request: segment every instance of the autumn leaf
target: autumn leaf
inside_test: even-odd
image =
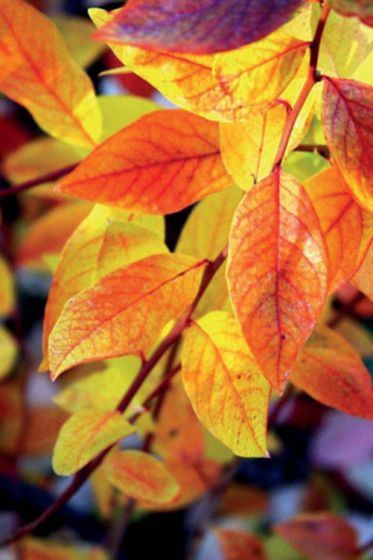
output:
[[[11,271],[9,266],[3,257],[0,256],[0,316],[8,315],[13,311],[15,304],[15,292],[14,279]]]
[[[126,421],[120,413],[116,411],[105,412],[98,408],[91,408],[89,409],[81,410],[72,415],[63,426],[58,436],[53,454],[52,463],[54,471],[59,475],[70,475],[77,471],[86,465],[98,454],[119,440],[135,432],[137,430]]]
[[[62,36],[68,50],[80,67],[86,68],[92,65],[96,60],[104,51],[104,46],[96,41],[92,39],[94,28],[91,23],[82,17],[58,14],[53,20]]]
[[[357,16],[364,23],[369,26],[373,27],[373,6],[371,0],[328,0],[328,4],[334,9],[338,12],[345,16]]]
[[[134,45],[153,49],[192,53],[212,53],[233,49],[258,40],[273,31],[288,20],[296,9],[301,5],[302,0],[268,0],[265,4],[259,0],[218,0],[210,1],[184,0],[180,1],[168,0],[163,1],[162,10],[154,0],[131,0],[96,36],[102,40]]]
[[[64,193],[134,211],[158,214],[176,212],[209,194],[231,186],[231,180],[224,167],[220,155],[218,129],[217,125],[181,110],[169,110],[150,113],[111,137],[97,148],[71,173],[60,184],[58,190]]]
[[[0,358],[1,356],[0,365],[0,380],[6,377],[10,372],[14,364],[18,354],[17,344],[14,338],[8,331],[6,328],[0,325]]]
[[[373,387],[370,374],[364,365],[358,353],[346,340],[333,330],[320,325],[314,332],[299,356],[291,371],[290,379],[294,384],[317,400],[328,406],[333,407],[346,413],[365,418],[373,419]]]
[[[326,299],[327,280],[326,256],[319,222],[305,189],[292,177],[277,169],[273,174],[256,185],[247,193],[236,211],[232,226],[228,262],[228,285],[234,308],[250,348],[270,383],[279,392],[283,391],[289,371],[303,345],[311,333]]]
[[[182,371],[185,387],[194,409],[204,426],[233,451],[236,455],[248,457],[266,456],[266,417],[270,394],[269,386],[245,342],[240,331],[240,327],[234,317],[224,312],[212,312],[193,324],[186,334],[182,354]]]
[[[308,513],[302,514],[288,521],[275,526],[275,532],[294,547],[302,554],[305,554],[309,560],[358,560],[361,555],[358,551],[357,544],[357,536],[355,530],[342,518],[332,513],[324,512],[318,513]]]
[[[107,358],[130,354],[142,355],[147,352],[157,336],[166,324],[186,311],[196,296],[201,278],[207,261],[197,261],[187,256],[163,254],[148,257],[116,271],[106,276],[96,283],[94,287],[83,291],[67,302],[49,338],[49,356],[52,378],[56,379],[63,371],[75,365]]]
[[[103,550],[97,547],[85,547],[83,548],[76,543],[76,546],[72,546],[65,543],[61,544],[60,542],[43,539],[39,539],[29,537],[21,539],[19,547],[22,555],[22,560],[109,560]]]
[[[334,291],[353,276],[361,265],[373,236],[373,215],[362,209],[351,196],[341,176],[335,168],[330,168],[313,176],[303,184],[311,200],[320,221],[321,228],[326,244],[328,257],[329,291]]]
[[[20,0],[12,2],[1,0],[0,21],[0,90],[7,96],[29,110],[36,121],[43,130],[52,135],[74,145],[92,147],[100,137],[101,127],[101,118],[92,85],[88,77],[70,56],[66,47],[54,24],[47,18],[27,3]]]
[[[198,557],[204,560],[214,560],[218,558],[222,560],[267,560],[267,556],[264,549],[263,545],[258,537],[249,534],[240,530],[221,527],[214,527],[212,531],[206,534],[205,538],[202,542],[199,552]]]
[[[242,197],[242,192],[236,188],[231,188],[208,196],[193,209],[186,222],[181,233],[176,249],[180,253],[189,254],[197,258],[216,258],[228,242],[229,233],[233,215]],[[226,278],[226,267],[224,263],[214,276],[196,309],[195,316],[201,316],[210,311],[219,309],[229,311],[231,307],[228,294]]]
[[[167,248],[156,234],[143,227],[137,225],[138,222],[147,224],[161,231],[162,218],[157,216],[146,219],[142,216],[130,215],[125,212],[113,211],[97,205],[69,238],[62,252],[60,261],[53,278],[44,315],[43,338],[43,346],[44,358],[41,368],[48,369],[48,337],[68,299],[85,289],[93,287],[96,282],[113,271],[152,254],[168,252]]]
[[[352,279],[352,284],[358,288],[362,292],[373,302],[373,245],[371,245],[367,254],[359,269]]]
[[[373,211],[373,142],[372,138],[373,116],[373,87],[353,80],[324,78],[322,119],[324,132],[334,163],[343,177],[352,195],[362,207],[369,211]]]
[[[223,161],[236,184],[246,191],[250,189],[256,182],[266,177],[271,171],[287,119],[287,110],[284,104],[279,104],[265,112],[260,113],[253,111],[247,120],[233,123],[222,123],[220,127],[220,135],[221,149]]]
[[[176,499],[180,490],[179,486],[174,478],[161,461],[150,455],[140,451],[132,450],[113,452],[105,461],[105,468],[108,478],[111,483],[115,487],[128,496],[135,499],[151,501],[155,503],[166,504]]]

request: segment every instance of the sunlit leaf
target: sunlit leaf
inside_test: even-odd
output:
[[[168,503],[177,498],[180,489],[176,481],[161,461],[150,455],[139,451],[129,450],[112,453],[105,462],[105,468],[110,482],[118,489],[126,495],[135,499],[148,500],[157,503]]]
[[[96,41],[94,41],[92,37],[94,30],[93,25],[83,17],[71,16],[58,14],[53,20],[60,32],[71,55],[81,67],[86,68],[90,66],[104,51],[104,46]]]
[[[335,164],[344,178],[347,186],[358,203],[369,211],[373,211],[373,138],[372,134],[373,122],[373,87],[353,80],[324,78],[323,111],[322,117],[324,132]]]
[[[334,9],[340,13],[345,16],[357,16],[364,23],[369,26],[373,27],[373,6],[371,0],[328,0],[328,4]]]
[[[290,368],[302,347],[311,333],[326,299],[327,279],[326,256],[319,222],[305,189],[295,179],[277,169],[273,174],[256,185],[247,193],[237,210],[232,225],[228,266],[228,284],[233,304],[249,346],[270,383],[278,391],[283,391]]]
[[[17,356],[18,352],[17,344],[14,338],[8,331],[5,327],[0,326],[0,380],[6,377],[10,372],[13,366]]]
[[[22,560],[108,560],[106,555],[103,550],[97,547],[90,548],[78,546],[77,542],[75,547],[65,543],[61,544],[60,542],[43,539],[44,540],[28,537],[20,540],[20,549],[22,556]]]
[[[329,290],[333,291],[353,276],[360,267],[365,256],[373,235],[373,215],[363,210],[354,200],[336,169],[331,168],[309,178],[304,185],[319,218],[328,253],[329,285]]]
[[[243,338],[238,324],[234,317],[222,312],[212,312],[193,324],[186,334],[182,357],[182,370],[185,387],[196,413],[204,425],[208,429],[237,455],[244,456],[266,456],[266,417],[270,394],[270,388]]]
[[[110,138],[96,149],[70,174],[60,183],[59,190],[64,193],[130,210],[158,214],[175,212],[212,193],[231,186],[231,180],[221,161],[217,125],[181,110],[151,112]]]
[[[275,526],[275,532],[289,543],[301,553],[306,555],[309,560],[358,560],[361,556],[358,551],[357,542],[357,536],[355,530],[342,518],[332,513],[325,512],[321,513],[312,513],[299,515],[291,520]]]
[[[314,332],[299,356],[291,371],[290,380],[300,388],[322,403],[352,415],[367,418],[373,418],[373,389],[372,380],[369,372],[365,367],[358,353],[347,341],[334,331],[326,327],[319,326]]]
[[[14,279],[10,268],[4,258],[0,256],[0,315],[9,315],[13,311],[15,303],[15,294]]]
[[[120,413],[115,411],[104,412],[100,409],[95,409],[94,408],[79,411],[72,415],[69,419],[63,426],[59,434],[54,450],[52,461],[53,468],[56,473],[60,475],[70,475],[77,471],[84,466],[92,459],[102,451],[119,440],[135,432],[137,430],[126,421]]]
[[[123,128],[127,126],[146,114],[159,109],[158,105],[149,99],[128,95],[104,95],[98,97],[98,103],[102,113],[103,123],[103,128],[101,140],[105,140]]]
[[[212,542],[210,551],[206,550],[206,553],[200,558],[206,560],[213,560],[213,558],[224,560],[266,560],[267,558],[262,544],[259,538],[240,530],[218,527],[213,529],[212,536],[217,540],[218,549],[215,551],[219,553],[216,555],[213,550],[213,546]]]
[[[353,278],[352,283],[361,291],[373,302],[373,246],[371,246],[361,266]]]
[[[54,379],[65,370],[77,364],[123,355],[134,354],[141,355],[148,351],[157,336],[166,324],[186,311],[196,296],[206,262],[179,255],[169,255],[163,254],[148,257],[116,271],[104,277],[92,288],[85,290],[67,302],[49,338],[49,355],[51,374]]]
[[[0,91],[29,110],[41,128],[53,136],[73,144],[91,147],[99,138],[101,130],[101,117],[97,104],[92,85],[88,77],[71,57],[61,37],[53,23],[27,3],[20,0],[12,2],[1,0],[0,33],[1,37],[0,54]]]
[[[233,49],[257,40],[268,34],[287,21],[300,4],[302,0],[268,0],[264,3],[259,0],[216,0],[212,2],[207,0],[165,0],[162,4],[162,10],[154,0],[133,0],[112,19],[97,35],[102,40],[135,45],[147,48],[192,53],[210,53]]]

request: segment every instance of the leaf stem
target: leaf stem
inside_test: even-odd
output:
[[[314,37],[310,45],[310,62],[309,69],[306,81],[294,106],[288,116],[281,141],[275,159],[273,170],[277,167],[281,166],[283,160],[286,154],[287,147],[296,121],[313,87],[320,79],[317,68],[318,61],[322,36],[330,10],[330,9],[326,4],[322,9],[319,21]]]

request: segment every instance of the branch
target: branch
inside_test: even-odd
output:
[[[319,144],[300,144],[300,145],[296,147],[294,151],[312,153],[318,153],[318,154],[326,159],[330,159],[330,151],[327,145]]]
[[[76,163],[53,171],[29,180],[9,188],[5,190],[0,191],[0,201],[8,197],[25,191],[42,184],[55,181],[66,175],[72,171],[77,167],[78,163]]]
[[[208,262],[201,283],[199,290],[194,300],[189,309],[179,320],[151,356],[143,364],[137,376],[127,391],[118,405],[116,410],[122,413],[126,411],[132,400],[154,367],[166,352],[179,338],[186,327],[188,327],[191,317],[198,304],[214,276],[227,257],[227,247],[225,247],[215,260]],[[60,496],[36,519],[32,522],[22,527],[7,539],[0,543],[0,546],[5,546],[16,542],[21,538],[38,528],[65,505],[72,496],[77,492],[90,476],[102,462],[105,457],[114,446],[115,444],[104,450],[89,463],[75,474],[70,484]],[[153,391],[151,398],[155,396]],[[157,393],[162,389],[157,389]]]

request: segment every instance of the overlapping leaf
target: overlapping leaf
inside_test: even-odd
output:
[[[136,429],[126,421],[120,413],[115,411],[103,412],[101,409],[92,408],[79,411],[72,415],[62,428],[59,434],[54,450],[52,461],[53,468],[56,473],[60,475],[70,475],[77,471],[84,466],[92,459],[102,451],[122,438],[134,433]]]
[[[357,16],[364,23],[369,26],[373,27],[373,6],[371,0],[328,0],[328,4],[334,9],[345,16]]]
[[[181,110],[157,111],[144,116],[133,124],[111,137],[88,156],[75,171],[70,174],[61,182],[59,190],[65,193],[135,211],[159,214],[174,212],[183,208],[211,193],[230,187],[231,181],[221,161],[217,125]]]
[[[370,373],[365,367],[359,355],[347,341],[334,331],[326,327],[319,326],[314,332],[299,356],[291,372],[291,381],[314,398],[327,405],[352,415],[367,418],[373,418],[373,387]]]
[[[86,68],[90,66],[104,51],[104,46],[96,41],[92,39],[94,28],[91,23],[82,17],[62,15],[60,14],[52,20],[57,26],[71,55],[81,67]]]
[[[161,461],[150,455],[140,451],[130,450],[126,451],[120,451],[112,453],[105,461],[105,467],[109,480],[115,487],[128,496],[136,499],[150,501],[154,503],[166,504],[171,502],[177,498],[180,490],[179,486],[174,478]]]
[[[206,262],[179,255],[164,255],[149,256],[104,277],[92,288],[85,290],[67,302],[49,338],[49,359],[52,377],[55,378],[65,370],[77,364],[118,356],[132,354],[142,355],[147,352],[161,330],[170,320],[179,316],[188,309],[196,295]]]
[[[15,303],[15,292],[14,279],[10,268],[4,258],[0,256],[0,315],[9,315],[13,311]]]
[[[303,0],[269,0],[264,3],[259,0],[216,0],[212,2],[207,0],[164,0],[161,9],[159,3],[152,0],[133,0],[114,17],[97,35],[100,39],[149,48],[191,53],[211,53],[233,49],[260,39],[287,21]]]
[[[373,211],[373,138],[372,134],[373,124],[373,87],[363,83],[351,80],[325,78],[324,83],[322,119],[324,132],[335,164],[345,180],[347,186],[358,203],[369,211]]]
[[[373,246],[371,246],[361,266],[353,278],[352,283],[361,291],[368,296],[371,301],[373,301]]]
[[[270,394],[270,388],[243,338],[238,324],[234,317],[222,312],[214,312],[207,315],[194,324],[186,334],[182,358],[182,370],[185,387],[196,413],[204,425],[208,429],[237,455],[244,456],[266,456],[266,417]]]
[[[237,210],[232,225],[228,266],[228,284],[233,304],[245,337],[264,374],[275,389],[281,392],[284,388],[288,373],[300,350],[311,333],[325,301],[327,286],[327,274],[325,250],[319,222],[305,189],[292,177],[277,169],[273,174],[256,185],[247,193]]]
[[[17,356],[18,352],[17,344],[15,340],[5,327],[0,326],[0,380],[4,378],[9,374]]]
[[[331,168],[309,178],[304,185],[319,218],[328,253],[329,290],[333,291],[353,276],[361,265],[373,236],[373,215],[362,209],[352,197],[343,180],[336,169]]]
[[[91,82],[84,72],[70,56],[54,24],[31,6],[22,0],[11,2],[1,0],[0,7],[0,91],[29,110],[41,128],[53,136],[75,145],[92,147],[100,137],[101,127],[101,118]]]

